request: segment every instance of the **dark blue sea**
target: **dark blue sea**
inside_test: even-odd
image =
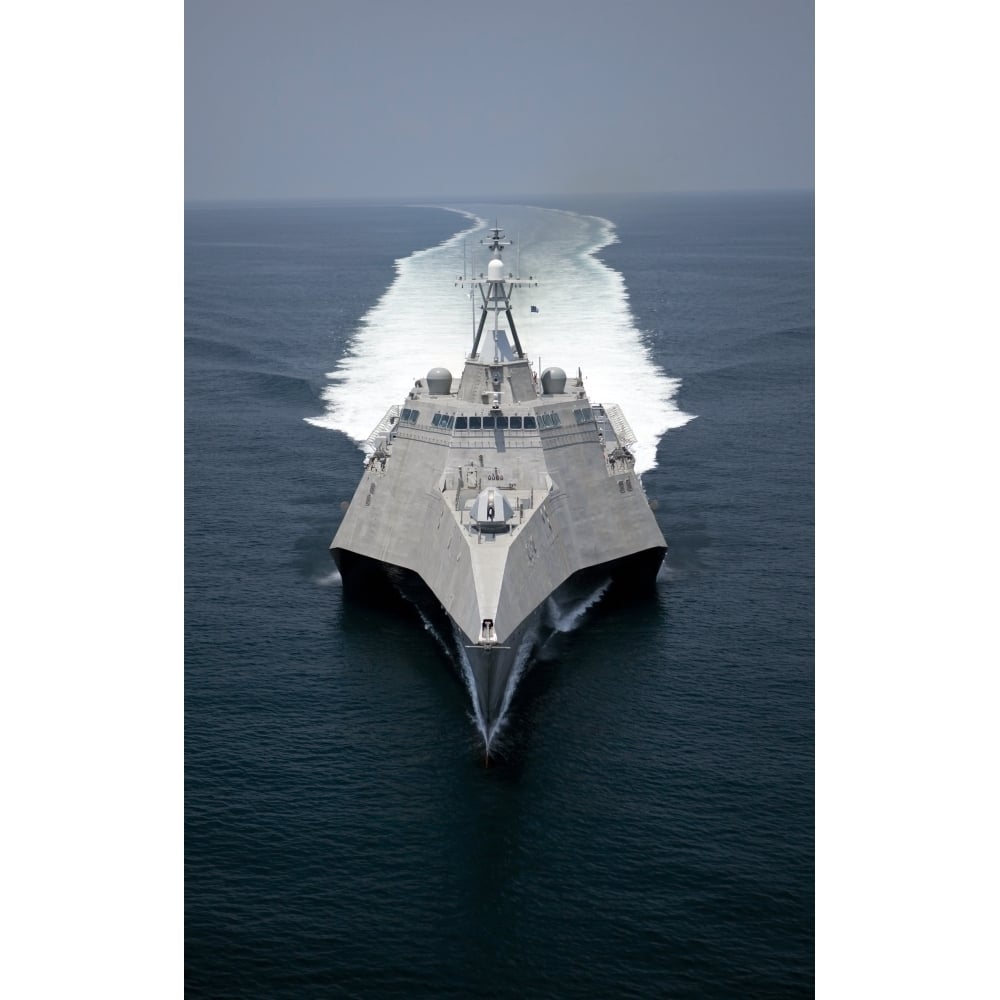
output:
[[[694,419],[663,434],[643,481],[670,548],[654,592],[632,603],[601,602],[548,643],[517,689],[501,745],[486,767],[467,692],[436,640],[407,604],[375,607],[345,602],[327,549],[362,469],[357,443],[340,431],[308,422],[325,413],[328,381],[367,316],[396,279],[395,261],[445,242],[469,223],[445,208],[396,204],[190,205],[186,212],[185,461],[185,968],[189,998],[484,997],[788,998],[812,996],[814,968],[814,207],[811,193],[565,199],[534,204],[612,221],[617,238],[598,257],[623,277],[633,320],[655,364],[678,383],[673,403]],[[376,407],[402,401],[409,383],[383,385]]]

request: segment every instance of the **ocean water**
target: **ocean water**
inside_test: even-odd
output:
[[[186,981],[190,997],[801,997],[813,989],[813,196],[789,194],[544,200],[525,205],[456,202],[435,206],[332,204],[192,206],[186,212],[186,546],[185,817]],[[520,679],[497,751],[485,767],[468,694],[434,635],[406,603],[380,608],[346,602],[327,548],[361,471],[359,441],[426,368],[443,363],[457,374],[471,338],[471,305],[454,277],[475,262],[482,225],[497,220],[520,244],[520,271],[540,281],[517,305],[518,332],[530,357],[584,373],[593,400],[620,403],[639,437],[643,480],[671,549],[653,594],[627,605],[609,598],[553,613],[558,630]]]

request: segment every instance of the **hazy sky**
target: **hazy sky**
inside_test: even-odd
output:
[[[185,4],[185,197],[519,196],[527,194],[693,190],[812,188],[814,163],[814,16],[812,0],[548,0],[479,3],[467,0],[199,0]]]

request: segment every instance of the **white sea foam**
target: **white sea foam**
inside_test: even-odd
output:
[[[430,619],[419,605],[411,601],[410,602],[417,612],[425,629],[435,640],[444,652],[450,657],[451,653],[448,643],[443,635],[438,630]],[[411,600],[404,595],[404,599]]]
[[[465,639],[458,626],[453,623],[457,648],[459,653],[460,669],[469,693],[473,708],[473,720],[488,750],[499,736],[507,721],[508,710],[515,691],[538,639],[537,629],[528,629],[523,637],[510,672],[498,716],[493,725],[492,729],[488,731],[480,709],[471,662],[464,647]]]
[[[473,224],[440,245],[396,261],[396,279],[375,306],[361,319],[344,356],[328,375],[330,382],[323,394],[327,412],[308,421],[314,425],[341,430],[360,443],[365,440],[391,404],[401,403],[408,389],[432,367],[443,364],[458,378],[472,342],[474,315],[468,282],[464,290],[454,282],[465,266],[470,275],[485,270],[488,255],[480,244],[493,218],[522,248],[509,247],[503,256],[508,269],[539,280],[538,287],[515,289],[513,302],[515,322],[523,348],[535,364],[561,366],[573,377],[580,367],[591,402],[619,405],[639,439],[633,447],[639,472],[655,466],[656,446],[662,434],[693,419],[678,409],[673,399],[680,384],[655,365],[631,314],[623,276],[596,258],[598,250],[618,240],[610,221],[565,211],[513,205],[451,208]]]
[[[528,663],[531,653],[537,642],[537,630],[533,628],[527,630],[516,655],[508,680],[497,721],[487,740],[487,747],[499,736],[506,723],[508,711],[510,704],[521,677]]]
[[[572,631],[590,608],[594,606],[604,595],[611,583],[609,578],[600,583],[594,590],[568,605],[561,605],[551,596],[547,602],[548,616],[554,632],[565,633]]]
[[[488,736],[485,723],[479,705],[471,662],[464,648],[465,638],[458,626],[452,621],[458,653],[460,669],[469,694],[473,710],[473,721],[488,746]]]

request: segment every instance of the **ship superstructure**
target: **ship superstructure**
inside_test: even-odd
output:
[[[398,577],[401,571],[421,585],[452,621],[459,652],[470,674],[476,710],[488,747],[509,697],[513,667],[530,657],[546,602],[585,577],[617,579],[631,586],[651,586],[667,546],[647,501],[629,447],[636,440],[618,406],[593,405],[586,396],[581,372],[569,379],[562,368],[549,367],[539,377],[524,352],[514,322],[512,298],[515,289],[532,283],[507,272],[501,255],[508,243],[498,225],[490,231],[488,271],[471,282],[482,308],[460,379],[443,367],[433,367],[413,385],[402,404],[392,406],[367,440],[365,471],[330,548],[346,586],[363,587],[372,573]]]

